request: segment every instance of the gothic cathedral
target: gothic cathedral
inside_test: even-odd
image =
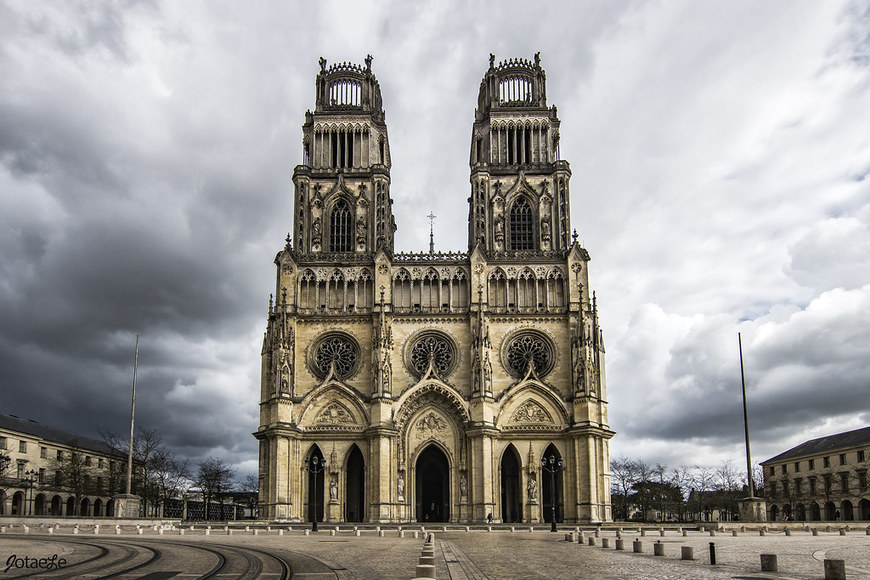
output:
[[[294,169],[294,229],[276,258],[276,293],[270,301],[262,355],[259,440],[259,497],[261,517],[271,520],[345,522],[483,522],[582,522],[610,522],[609,438],[603,344],[596,303],[588,282],[589,253],[579,245],[570,225],[569,164],[560,159],[558,111],[546,101],[546,76],[539,60],[513,59],[496,64],[492,54],[481,84],[471,137],[467,252],[394,253],[395,226],[390,189],[391,157],[381,93],[368,56],[364,65],[320,63],[314,111],[306,111],[303,129],[303,163]]]

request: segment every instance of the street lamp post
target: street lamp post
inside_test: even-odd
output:
[[[327,470],[327,464],[325,459],[321,459],[315,456],[310,459],[305,459],[305,467],[308,472],[314,475],[314,489],[310,490],[313,503],[313,514],[312,531],[316,532],[318,531],[317,520],[317,476]]]
[[[550,474],[550,494],[552,514],[551,521],[551,532],[557,532],[556,519],[556,502],[555,479],[555,474],[563,469],[563,462],[561,458],[557,460],[553,454],[552,456],[542,458],[541,463],[542,469]]]
[[[38,477],[38,473],[32,469],[24,473],[25,477],[22,481],[27,487],[27,491],[30,495],[29,506],[29,515],[33,515],[33,488]]]

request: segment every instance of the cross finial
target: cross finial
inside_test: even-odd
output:
[[[429,253],[432,254],[434,253],[434,221],[437,216],[433,213],[435,212],[430,210],[430,213],[426,216],[430,222],[430,242]]]

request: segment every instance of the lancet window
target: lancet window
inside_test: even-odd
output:
[[[346,201],[342,199],[337,202],[333,207],[330,219],[330,251],[335,252],[347,252],[352,251],[352,229],[353,223],[349,206]]]
[[[400,311],[409,309],[411,305],[411,281],[410,276],[407,271],[401,270],[396,276],[393,283],[393,303],[395,308]]]
[[[533,214],[532,209],[526,197],[521,197],[511,206],[509,217],[510,240],[509,249],[513,251],[528,250],[534,249],[534,233]]]

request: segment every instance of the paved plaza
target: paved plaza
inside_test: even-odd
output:
[[[63,522],[60,528],[39,527],[3,526],[0,542],[4,578],[34,577],[45,578],[211,578],[413,578],[426,534],[434,533],[436,577],[461,579],[504,578],[687,579],[824,579],[824,559],[845,560],[847,579],[870,578],[870,538],[864,527],[853,528],[841,536],[838,528],[819,527],[818,536],[795,525],[788,536],[779,528],[760,536],[757,529],[739,533],[718,531],[714,537],[707,531],[669,529],[647,528],[643,536],[637,528],[624,528],[621,534],[625,550],[616,551],[617,527],[599,529],[583,528],[583,543],[565,540],[576,528],[563,525],[556,534],[543,527],[492,527],[473,527],[468,532],[463,526],[431,527],[422,533],[419,526],[405,527],[401,533],[396,527],[364,528],[321,526],[319,533],[304,532],[308,527],[280,525],[235,526],[227,530],[223,526],[161,527],[126,525],[118,529],[107,523],[95,535],[93,525],[80,525],[77,534],[71,522]],[[761,572],[760,554],[777,554],[779,572]],[[681,547],[693,547],[694,561],[681,560]],[[55,555],[65,560],[62,569],[46,569]],[[715,543],[717,565],[710,566],[709,543]],[[642,541],[642,553],[633,553],[633,541]],[[661,542],[662,556],[653,555],[656,542]],[[41,562],[42,569],[31,568]]]

